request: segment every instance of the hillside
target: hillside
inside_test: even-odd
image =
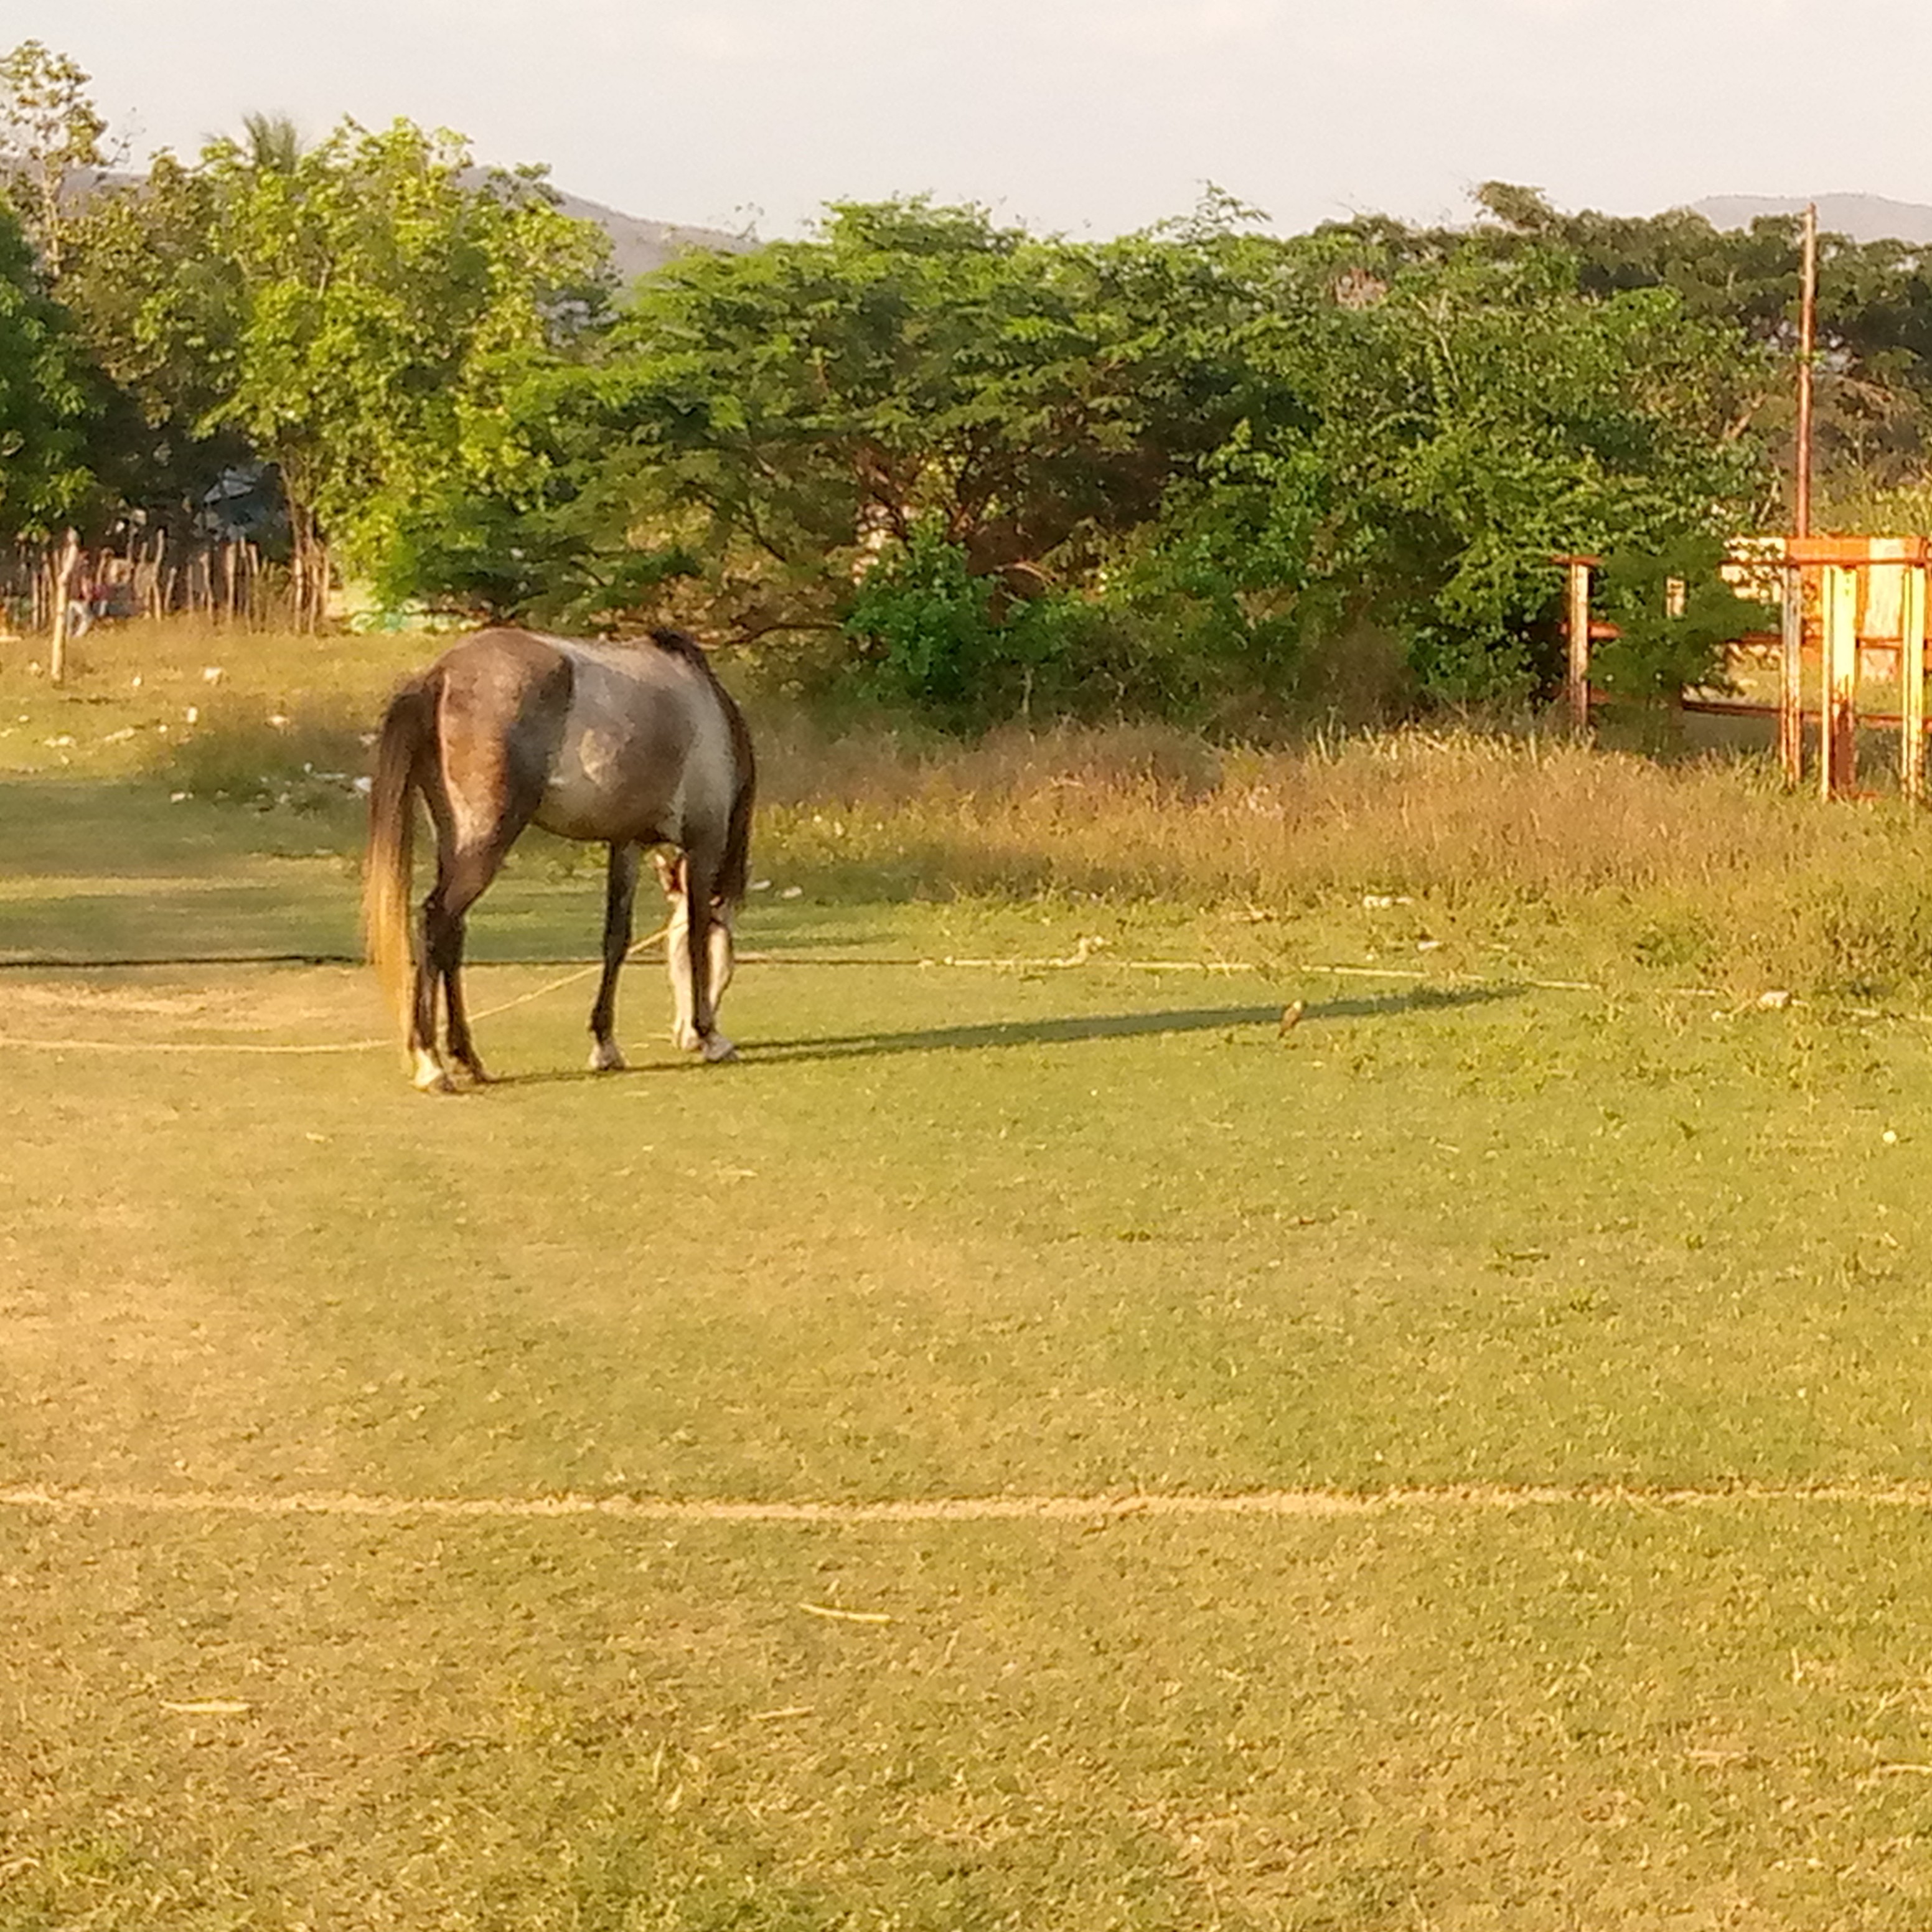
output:
[[[746,252],[758,245],[754,238],[710,228],[638,218],[559,189],[551,183],[561,212],[600,226],[610,239],[614,267],[620,285],[626,285],[691,249],[704,249],[726,252]],[[145,178],[138,173],[77,169],[70,172],[62,188],[63,197],[74,206],[102,191],[116,191],[135,186]],[[472,170],[472,178],[481,182],[484,170]]]
[[[610,239],[619,282],[626,284],[691,249],[728,252],[746,252],[758,245],[752,237],[704,227],[678,224],[634,217],[558,189],[558,202],[562,212],[574,218],[590,221],[602,227]]]
[[[1821,229],[1862,242],[1894,238],[1917,244],[1932,244],[1932,206],[1898,201],[1876,195],[1836,193],[1816,196]],[[1807,199],[1719,195],[1692,203],[1692,209],[1720,229],[1744,228],[1760,216],[1802,214]]]

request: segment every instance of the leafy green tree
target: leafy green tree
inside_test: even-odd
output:
[[[102,508],[90,453],[106,399],[88,368],[84,349],[63,312],[41,292],[31,248],[16,218],[0,206],[0,536],[44,538],[69,521],[85,521]]]
[[[1740,596],[1720,575],[1725,547],[1717,538],[1687,538],[1662,549],[1618,551],[1606,558],[1598,580],[1597,607],[1618,626],[1618,637],[1597,647],[1592,654],[1592,678],[1605,689],[1658,705],[1675,706],[1687,689],[1728,688],[1727,648],[1748,634],[1776,630],[1780,618],[1776,606]]]
[[[1169,475],[1168,437],[1178,431],[1211,446],[1213,430],[1183,406],[1159,322],[1122,297],[1136,265],[1104,251],[1041,242],[994,225],[982,211],[915,202],[835,206],[820,238],[739,255],[686,257],[647,284],[610,338],[607,391],[624,434],[613,465],[630,468],[648,493],[640,511],[687,520],[740,628],[838,620],[856,578],[882,548],[907,548],[917,530],[934,531],[1009,598],[1029,598],[1090,566],[1110,536],[1152,514]]]
[[[248,436],[224,418],[241,327],[243,294],[238,276],[215,248],[219,213],[216,184],[210,176],[164,153],[157,157],[145,179],[103,190],[92,196],[70,234],[58,291],[115,398],[106,428],[103,459],[124,499],[184,538],[208,492],[223,474],[254,459]]]
[[[107,127],[86,90],[91,77],[69,57],[53,52],[39,40],[29,38],[0,58],[0,177],[51,279],[58,280],[66,236],[74,212],[68,182],[76,172],[98,170],[108,165]]]
[[[1204,658],[1225,683],[1262,703],[1293,688],[1307,642],[1372,626],[1402,639],[1421,689],[1453,702],[1528,698],[1555,674],[1554,553],[1662,544],[1714,525],[1753,482],[1756,453],[1745,439],[1727,436],[1712,406],[1748,352],[1735,336],[1690,320],[1668,292],[1650,290],[1592,301],[1574,291],[1572,265],[1560,254],[1504,260],[1478,248],[1408,264],[1384,261],[1372,276],[1330,237],[1292,246],[1284,295],[1269,327],[1248,331],[1249,392],[1292,400],[1269,422],[1246,416],[1234,437],[1179,478],[1143,540],[1122,594],[1160,607],[1198,637]]]
[[[526,446],[508,428],[507,398],[594,316],[601,302],[607,244],[598,230],[562,216],[535,174],[478,176],[461,142],[401,122],[376,133],[346,122],[314,148],[300,149],[286,128],[266,121],[242,140],[212,142],[193,167],[162,156],[146,183],[102,201],[81,237],[73,292],[107,368],[172,436],[224,449],[238,442],[275,466],[286,502],[298,578],[319,604],[332,542],[360,568],[379,567],[411,510],[461,476],[484,486],[520,467]]]
[[[347,123],[287,168],[232,143],[215,143],[202,158],[214,190],[214,254],[234,280],[239,315],[220,400],[203,421],[236,427],[279,470],[299,556],[312,554],[326,533],[361,563],[375,560],[403,505],[459,468],[487,476],[518,454],[499,434],[500,407],[508,384],[550,350],[566,298],[596,286],[604,245],[596,232],[559,214],[533,176],[496,176],[478,186],[461,143],[401,123],[375,134]]]
[[[1538,189],[1492,181],[1476,190],[1484,218],[1473,230],[1410,227],[1380,218],[1336,226],[1326,234],[1368,273],[1384,274],[1478,251],[1500,261],[1555,253],[1572,262],[1577,292],[1600,299],[1646,289],[1668,289],[1690,316],[1740,337],[1756,352],[1738,360],[1729,388],[1714,398],[1732,438],[1749,434],[1765,447],[1760,514],[1773,524],[1787,516],[1799,290],[1799,218],[1787,215],[1760,218],[1744,230],[1721,230],[1689,209],[1636,218],[1556,209]],[[1858,244],[1828,232],[1820,236],[1816,442],[1823,494],[1857,496],[1917,479],[1932,454],[1926,430],[1932,404],[1932,287],[1919,247],[1894,241]]]
[[[852,676],[958,723],[1021,706],[1154,708],[1236,724],[1292,694],[1310,640],[1372,624],[1404,640],[1423,688],[1454,700],[1528,695],[1551,671],[1556,551],[1663,542],[1712,525],[1753,481],[1755,448],[1724,414],[1749,347],[1658,288],[1586,296],[1567,254],[1472,247],[1364,271],[1356,237],[1283,243],[1240,232],[1224,210],[1100,248],[1037,239],[994,226],[980,212],[915,202],[837,208],[816,239],[676,265],[646,287],[593,362],[512,397],[506,430],[530,458],[497,491],[422,498],[405,560],[419,580],[488,603],[638,618],[701,585],[710,622],[745,638],[773,631],[840,639]]]

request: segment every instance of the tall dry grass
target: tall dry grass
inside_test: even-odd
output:
[[[883,872],[903,891],[1001,894],[1053,892],[1230,905],[1280,915],[1360,904],[1364,896],[1412,901],[1433,928],[1548,957],[1656,964],[1738,986],[1779,984],[1862,998],[1932,988],[1932,885],[1923,823],[1895,800],[1829,805],[1786,793],[1766,764],[1735,760],[1666,765],[1549,736],[1404,729],[1288,750],[1218,749],[1186,734],[1144,727],[1002,734],[968,748],[890,736],[818,740],[796,726],[767,735],[768,835],[784,854],[854,885]]]
[[[1854,998],[1932,999],[1932,875],[1924,821],[1894,800],[1829,806],[1785,792],[1762,758],[1661,763],[1532,732],[1408,730],[1352,734],[1282,749],[1230,748],[1152,724],[1004,730],[970,746],[888,723],[830,728],[796,707],[760,699],[752,716],[763,766],[759,868],[854,902],[902,897],[1076,896],[1251,914],[1264,944],[1268,924],[1360,911],[1364,896],[1408,901],[1408,928],[1494,956],[1604,973],[1651,966],[1742,988],[1777,985]],[[278,636],[176,626],[119,628],[84,639],[74,687],[58,695],[0,663],[0,688],[38,707],[27,739],[73,737],[70,759],[135,762],[179,789],[270,810],[327,805],[353,839],[352,778],[396,679],[435,656],[446,639]]]

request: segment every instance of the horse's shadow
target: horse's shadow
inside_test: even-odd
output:
[[[878,1032],[748,1042],[742,1048],[743,1064],[796,1064],[920,1053],[985,1050],[1032,1046],[1067,1046],[1093,1041],[1268,1026],[1280,1028],[1284,1010],[1280,1004],[1250,1004],[959,1024],[894,1033]],[[1460,1009],[1520,997],[1522,988],[1508,983],[1449,988],[1421,988],[1398,992],[1307,1002],[1298,1018],[1298,1029],[1340,1021],[1396,1018],[1403,1015]],[[512,1075],[492,1083],[502,1087],[608,1079],[610,1075],[560,1072]],[[700,1064],[693,1058],[647,1064],[627,1070],[637,1075],[694,1070]]]
[[[924,1052],[1076,1044],[1091,1041],[1266,1026],[1280,1028],[1285,1009],[1279,1004],[1208,1006],[960,1024],[898,1033],[878,1033],[759,1042],[746,1048],[746,1058],[792,1063]],[[1444,989],[1431,988],[1307,1002],[1298,1018],[1298,1028],[1341,1020],[1390,1018],[1407,1013],[1460,1008],[1520,996],[1520,988],[1492,986]]]

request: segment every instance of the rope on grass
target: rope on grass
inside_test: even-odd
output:
[[[355,1054],[395,1046],[394,1038],[376,1038],[340,1042],[274,1043],[212,1041],[146,1042],[73,1038],[28,1037],[0,1034],[0,1048],[137,1054],[232,1054],[262,1056],[322,1055]],[[600,960],[558,976],[530,991],[470,1015],[472,1023],[483,1022],[540,999],[602,970]],[[633,942],[626,955],[627,961],[640,949],[662,940],[668,933],[668,926]]]
[[[1105,940],[1082,938],[1070,956],[1035,957],[740,952],[739,964],[802,967],[944,969],[1024,973],[1075,970],[1094,964]],[[230,1054],[275,1056],[354,1054],[390,1047],[394,1042],[386,1038],[335,1042],[130,1042],[64,1037],[32,1037],[0,1034],[0,1048],[123,1053]],[[1274,965],[1226,960],[1111,959],[1104,962],[1120,970],[1153,974],[1264,974],[1280,979],[1310,974],[1383,979],[1415,983],[1439,980],[1439,976],[1424,970],[1363,964],[1314,963]],[[178,958],[168,960],[61,962],[51,970],[150,964],[338,963],[333,956],[260,955]],[[594,961],[471,1016],[473,1022],[484,1021],[542,999],[602,970],[602,961]],[[1532,990],[1600,994],[1606,990],[1596,982],[1512,978],[1508,984]],[[668,936],[668,926],[634,942],[626,955],[627,962]],[[1717,998],[1718,989],[1698,987],[1669,989],[1676,998]],[[1481,982],[1445,981],[1448,988]]]

